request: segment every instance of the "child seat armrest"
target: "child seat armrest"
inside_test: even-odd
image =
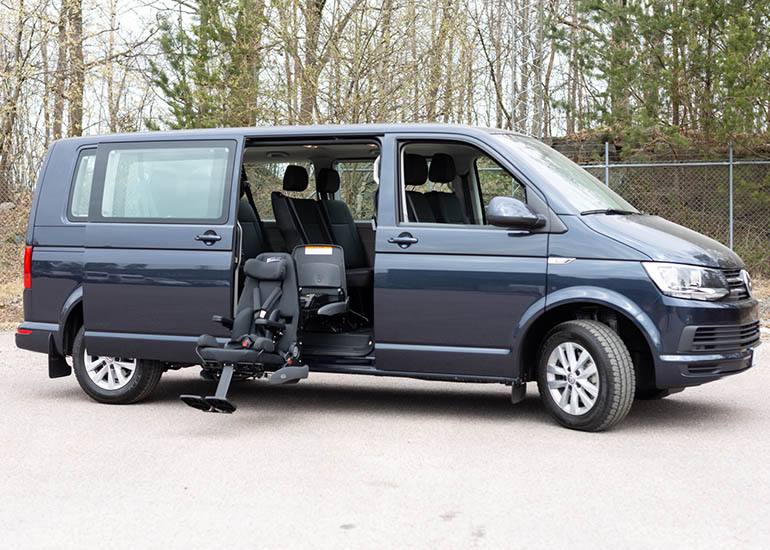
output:
[[[219,323],[226,328],[232,330],[234,321],[232,318],[226,317],[219,315],[212,315],[212,321]]]
[[[281,321],[273,320],[265,318],[256,318],[254,321],[254,325],[258,327],[265,327],[269,329],[278,330],[284,330],[286,326],[285,322]]]

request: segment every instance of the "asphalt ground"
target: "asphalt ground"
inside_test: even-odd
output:
[[[627,419],[611,431],[592,435],[560,428],[546,415],[532,384],[525,402],[512,407],[507,387],[336,375],[315,375],[295,386],[269,387],[262,381],[236,383],[230,397],[240,406],[233,416],[205,414],[184,406],[177,396],[181,393],[209,393],[213,386],[198,379],[198,368],[165,374],[151,400],[127,407],[93,403],[79,388],[74,377],[48,380],[45,356],[15,349],[12,334],[2,333],[0,345],[0,548],[607,548],[770,548],[770,340],[759,348],[756,366],[747,372],[658,401],[635,403]]]

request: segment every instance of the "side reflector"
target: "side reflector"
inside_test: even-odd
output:
[[[16,330],[18,334],[27,335],[31,334],[32,331],[27,329],[22,329],[20,328]]]
[[[31,266],[32,246],[25,246],[24,267],[24,289],[31,289]]]

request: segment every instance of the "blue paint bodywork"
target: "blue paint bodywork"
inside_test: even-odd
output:
[[[529,369],[521,360],[544,335],[535,331],[539,320],[562,307],[599,306],[615,312],[639,330],[652,358],[655,387],[678,387],[702,383],[751,366],[751,348],[725,353],[693,353],[679,348],[683,327],[695,325],[742,325],[758,319],[757,301],[751,298],[735,302],[699,302],[663,296],[646,274],[641,261],[666,261],[729,269],[743,268],[740,258],[724,246],[697,233],[653,216],[580,216],[564,191],[552,182],[539,179],[528,158],[519,158],[494,137],[495,130],[445,125],[366,125],[344,126],[224,129],[100,136],[60,140],[51,146],[40,174],[31,209],[27,243],[32,246],[32,289],[24,292],[25,321],[15,339],[19,348],[65,354],[66,327],[77,311],[83,312],[88,350],[96,354],[152,358],[175,364],[197,363],[193,342],[203,332],[226,338],[227,331],[210,320],[213,314],[233,313],[235,219],[237,206],[238,170],[231,170],[229,217],[220,224],[87,223],[67,220],[67,200],[79,151],[121,143],[206,140],[232,143],[234,164],[241,158],[246,140],[325,139],[364,137],[380,141],[381,160],[374,267],[374,354],[352,363],[349,357],[311,365],[314,370],[456,380],[511,382],[528,378]],[[517,231],[497,227],[399,223],[398,198],[399,143],[408,138],[465,142],[484,151],[527,186],[551,230]],[[405,249],[387,240],[407,231],[419,241]],[[210,229],[223,238],[209,247],[193,237]],[[720,372],[692,375],[692,365],[724,365]],[[550,264],[548,258],[575,258],[567,264]],[[48,335],[53,335],[54,350],[49,350]]]

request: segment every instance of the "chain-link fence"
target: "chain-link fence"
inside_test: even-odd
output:
[[[640,210],[658,215],[711,237],[732,248],[742,257],[752,273],[764,276],[770,275],[770,161],[758,160],[727,161],[652,163],[611,163],[583,165],[585,169],[619,193]]]

